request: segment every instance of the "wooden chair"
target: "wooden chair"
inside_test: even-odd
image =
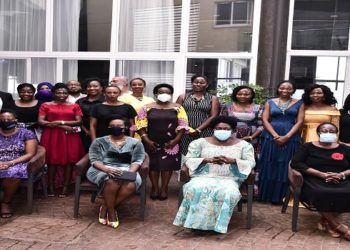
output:
[[[244,184],[247,188],[242,193],[242,187],[241,189],[242,197],[237,206],[238,211],[241,212],[242,210],[242,204],[245,199],[247,202],[247,218],[246,227],[247,229],[251,229],[252,221],[252,207],[253,197],[255,178],[255,173],[253,169],[247,179],[242,185],[243,186]],[[180,206],[183,199],[183,185],[190,180],[189,171],[189,170],[186,165],[183,165],[180,171],[180,186],[181,184],[179,195],[178,206]]]
[[[28,213],[32,213],[33,199],[34,186],[34,182],[35,182],[40,179],[42,186],[44,197],[47,198],[47,178],[45,160],[45,154],[46,152],[44,147],[38,145],[37,148],[37,152],[34,156],[28,163],[27,167],[28,175],[28,179],[24,180],[21,184],[21,186],[26,188],[27,190],[27,209]]]
[[[88,191],[92,192],[91,199],[92,204],[95,200],[97,195],[98,190],[96,185],[87,180],[82,180],[82,176],[86,174],[87,169],[90,167],[90,163],[89,158],[87,153],[79,162],[75,164],[74,168],[76,176],[75,183],[75,191],[74,208],[73,212],[75,218],[78,218],[79,213],[80,195],[81,191]],[[140,202],[139,219],[144,220],[145,209],[146,201],[146,186],[147,178],[149,170],[149,156],[146,154],[143,162],[139,170],[140,175],[142,180],[142,183],[140,189]]]
[[[301,190],[303,183],[303,177],[301,173],[299,171],[292,169],[290,165],[289,164],[288,170],[289,188],[286,195],[282,208],[281,213],[285,213],[288,207],[288,204],[293,193],[294,199],[293,203],[292,220],[292,230],[293,232],[297,232],[297,223],[298,219],[299,205]]]

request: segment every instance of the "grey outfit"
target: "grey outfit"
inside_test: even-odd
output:
[[[116,146],[109,140],[109,136],[105,136],[96,139],[91,145],[89,151],[89,158],[91,163],[91,167],[88,170],[86,175],[89,181],[93,182],[99,186],[99,194],[103,189],[105,181],[111,178],[108,174],[98,169],[93,167],[94,162],[100,162],[108,166],[112,167],[125,169],[129,169],[131,164],[134,163],[141,165],[145,157],[145,153],[144,148],[142,144],[139,140],[129,137],[126,140],[125,144],[120,148]],[[137,190],[141,185],[142,181],[138,172],[135,183]]]

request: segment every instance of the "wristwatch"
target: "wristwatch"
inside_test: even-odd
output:
[[[344,172],[339,173],[342,175],[342,180],[346,180],[346,176]]]

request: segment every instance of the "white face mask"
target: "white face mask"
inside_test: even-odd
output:
[[[225,141],[229,139],[232,135],[232,131],[230,130],[214,130],[214,137],[215,137],[220,141]]]
[[[335,133],[321,133],[320,136],[320,142],[327,143],[332,143],[337,141],[337,134]]]
[[[164,93],[162,94],[158,94],[157,99],[160,101],[166,103],[164,102],[169,102],[171,99],[171,95]]]

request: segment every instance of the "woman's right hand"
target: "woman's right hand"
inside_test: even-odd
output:
[[[155,153],[157,150],[158,145],[157,143],[153,141],[148,138],[144,138],[144,140],[143,140],[146,145],[147,148],[150,152]]]
[[[113,176],[113,177],[122,175],[123,171],[117,168],[107,167],[106,168],[105,172],[110,175]]]

